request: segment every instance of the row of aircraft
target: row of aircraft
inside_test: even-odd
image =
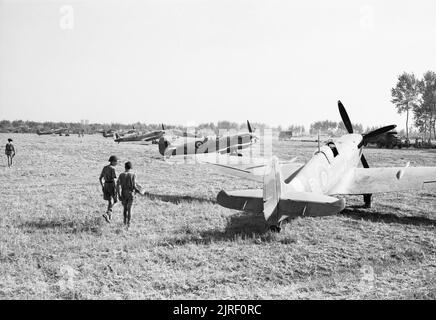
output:
[[[344,105],[338,100],[339,113],[348,133],[336,139],[331,139],[321,146],[318,138],[318,148],[307,163],[297,163],[296,158],[289,161],[281,161],[275,156],[269,159],[257,159],[241,157],[240,150],[251,146],[259,140],[247,120],[248,132],[218,137],[195,137],[188,142],[186,138],[183,143],[173,144],[165,135],[164,129],[140,136],[145,139],[152,137],[158,140],[159,152],[166,159],[192,155],[198,163],[209,165],[224,174],[258,182],[264,186],[262,188],[227,191],[221,190],[217,196],[217,201],[221,206],[231,209],[259,214],[263,215],[270,229],[277,232],[281,230],[282,224],[290,219],[300,216],[312,217],[334,215],[345,209],[346,205],[345,195],[362,195],[365,207],[371,207],[373,194],[411,190],[418,190],[436,182],[436,167],[410,167],[409,162],[400,167],[384,167],[370,168],[363,151],[367,142],[376,137],[394,129],[396,125],[391,125],[363,134],[356,134]],[[116,142],[128,141],[117,138]]]
[[[240,150],[247,148],[259,140],[254,133],[249,121],[247,121],[248,132],[218,136],[206,137],[184,131],[176,132],[172,129],[172,133],[177,136],[185,138],[180,142],[173,142],[166,133],[164,125],[162,123],[162,129],[144,133],[137,132],[121,136],[116,132],[113,133],[115,142],[119,143],[126,142],[131,142],[143,144],[154,143],[158,144],[160,154],[166,158],[181,155],[192,155],[204,153],[212,153],[229,154],[242,156]]]

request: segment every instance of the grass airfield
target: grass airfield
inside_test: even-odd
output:
[[[256,187],[255,183],[219,175],[206,166],[170,165],[161,160],[157,145],[118,144],[99,135],[79,137],[40,136],[29,134],[0,134],[0,138],[5,144],[8,137],[12,137],[17,150],[14,167],[8,170],[4,154],[0,167],[0,299],[387,299],[436,299],[436,189],[375,195],[372,209],[362,209],[362,197],[347,197],[347,209],[339,215],[321,218],[298,218],[285,225],[280,234],[269,233],[262,216],[255,216],[227,209],[216,204],[216,195],[223,187],[227,190]],[[133,208],[132,227],[127,232],[122,225],[122,209],[120,204],[115,205],[113,223],[107,224],[101,216],[106,208],[97,179],[110,154],[115,154],[122,159],[116,173],[122,172],[124,161],[131,160],[139,183],[147,189],[148,195],[137,197]],[[436,166],[436,150],[392,150],[367,148],[365,154],[370,166],[404,166],[409,160],[412,166]],[[273,142],[273,153],[284,160],[298,156],[301,162],[308,161],[316,148],[316,144],[291,141]]]

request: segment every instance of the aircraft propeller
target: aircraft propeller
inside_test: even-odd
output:
[[[396,128],[396,125],[389,125],[391,126],[386,126],[372,131],[366,134],[362,134],[362,140],[358,146],[359,149],[365,145],[370,139],[377,136]],[[348,115],[345,108],[341,102],[342,101],[338,101],[338,105],[340,114],[343,122],[348,132],[351,134],[353,133],[353,129],[352,124]],[[371,206],[371,202],[372,194],[364,194],[364,201],[366,206],[369,207]],[[369,165],[363,153],[362,153],[360,159],[363,167],[367,169]]]
[[[255,141],[256,143],[259,139],[253,132],[253,131],[252,127],[249,121],[247,119],[247,124],[248,130],[251,136],[251,139]]]
[[[247,125],[249,133],[253,133],[252,127],[251,126],[248,120],[247,121]]]
[[[359,143],[358,148],[360,149],[366,142],[370,140],[370,139],[396,128],[396,125],[390,125],[372,131],[366,134],[362,134],[363,140]],[[348,132],[348,133],[352,134],[353,133],[353,129],[352,124],[344,106],[341,101],[338,101],[338,106],[341,117],[344,124]],[[362,153],[361,157],[361,161],[364,168],[369,168],[368,162],[367,161],[364,155]]]
[[[339,111],[343,122],[348,132],[348,133],[352,134],[353,133],[353,129],[352,124],[348,115],[345,108],[340,100],[338,102]]]

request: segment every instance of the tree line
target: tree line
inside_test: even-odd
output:
[[[409,123],[411,114],[413,117],[415,127],[417,128],[419,133],[423,134],[425,139],[429,139],[436,138],[436,73],[432,71],[427,71],[421,78],[417,77],[412,73],[403,72],[398,78],[396,86],[391,89],[392,102],[400,114],[406,113],[406,135],[409,139],[409,131],[411,127]]]
[[[129,124],[115,123],[106,124],[94,123],[89,123],[88,121],[74,122],[41,122],[16,120],[12,121],[6,120],[0,120],[0,132],[23,133],[35,133],[39,131],[47,131],[62,128],[67,128],[70,133],[85,133],[89,134],[102,132],[112,130],[123,130],[136,129],[140,131],[148,131],[161,129],[162,124],[149,124],[138,122]],[[266,128],[271,128],[273,132],[290,131],[296,136],[302,136],[307,133],[312,135],[321,134],[326,134],[334,136],[341,135],[346,133],[346,129],[343,123],[328,120],[312,122],[309,132],[307,132],[304,125],[292,124],[285,128],[281,126],[273,127],[268,127],[265,123],[255,122],[251,123],[252,129],[262,131]],[[240,131],[248,131],[247,122],[240,123],[223,120],[215,123],[213,122],[202,123],[192,128],[180,125],[172,125],[164,124],[165,129],[189,130],[193,129],[198,132],[208,132],[212,134],[220,134],[219,130]],[[375,127],[368,127],[365,132],[361,124],[352,124],[355,131],[360,133],[372,131]]]

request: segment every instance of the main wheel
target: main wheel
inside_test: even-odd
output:
[[[270,231],[275,233],[279,233],[281,231],[281,227],[277,225],[271,225],[269,228]]]

